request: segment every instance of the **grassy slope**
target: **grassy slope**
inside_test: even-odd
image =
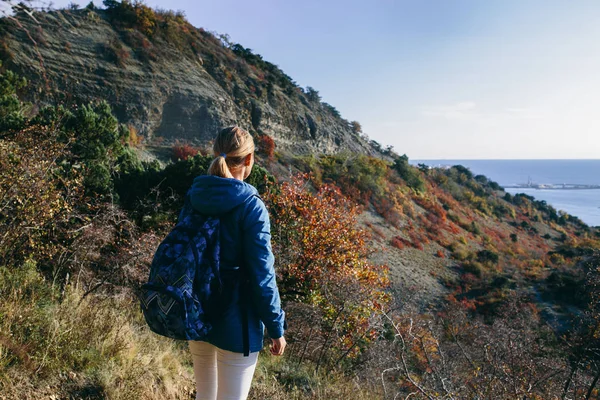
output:
[[[516,289],[519,294],[531,296],[546,287],[545,281],[553,272],[571,268],[572,263],[559,254],[551,254],[562,246],[575,246],[598,239],[598,229],[588,227],[575,217],[567,215],[557,221],[555,211],[541,206],[531,199],[507,200],[505,191],[481,176],[476,178],[461,169],[419,171],[411,166],[412,171],[426,183],[420,192],[407,187],[406,181],[399,176],[391,163],[384,161],[388,166],[379,176],[371,174],[366,183],[358,171],[366,164],[380,163],[375,159],[362,160],[342,154],[336,157],[325,156],[308,168],[315,174],[317,182],[332,180],[348,194],[364,204],[364,210],[360,223],[371,232],[373,251],[372,262],[389,265],[392,281],[395,286],[415,292],[412,301],[419,310],[446,300],[449,294],[478,302],[493,311],[495,303],[500,304],[510,290]],[[307,164],[304,159],[280,154],[279,159],[283,165],[271,169],[282,171],[307,170]],[[335,157],[342,166],[342,171],[327,175],[327,166]],[[492,260],[485,259],[492,252]]]

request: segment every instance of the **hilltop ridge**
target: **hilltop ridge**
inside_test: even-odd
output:
[[[206,144],[220,127],[237,123],[255,134],[272,136],[279,148],[302,154],[347,151],[372,154],[377,152],[361,134],[360,125],[344,120],[334,107],[321,101],[318,92],[311,88],[303,89],[275,65],[241,45],[191,25],[182,14],[169,11],[155,11],[142,4],[107,2],[107,9],[99,9],[90,5],[84,9],[59,10],[36,14],[39,25],[30,18],[19,18],[26,29],[16,29],[15,22],[5,18],[0,20],[0,56],[5,66],[33,81],[46,82],[46,91],[25,93],[25,98],[35,103],[61,103],[74,104],[100,100],[108,101],[120,122],[129,125],[149,141],[172,143],[177,140],[198,145]],[[25,30],[29,31],[37,44],[32,43]]]

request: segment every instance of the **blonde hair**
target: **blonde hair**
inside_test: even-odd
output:
[[[254,152],[255,148],[254,141],[251,135],[245,130],[237,126],[232,126],[223,129],[219,132],[215,140],[213,147],[215,158],[212,162],[208,170],[208,174],[226,178],[233,178],[231,171],[242,166],[246,157]]]

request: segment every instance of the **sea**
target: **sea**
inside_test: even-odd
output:
[[[459,164],[470,169],[476,175],[481,174],[503,186],[509,186],[529,183],[559,185],[563,184],[592,185],[600,185],[600,160],[411,160],[410,163],[414,165],[421,163],[434,167],[450,166]],[[505,188],[508,193],[525,193],[534,197],[538,200],[544,200],[558,210],[563,210],[572,215],[576,216],[589,226],[600,226],[600,189],[546,189],[524,188]]]

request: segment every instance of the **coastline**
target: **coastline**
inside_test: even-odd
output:
[[[554,207],[557,210],[562,210],[567,212],[571,215],[576,216],[589,226],[600,226],[600,190],[596,189],[555,189],[522,187],[514,188],[505,187],[505,191],[513,195],[517,193],[524,193],[532,196],[537,200],[543,200]]]
[[[569,184],[512,184],[508,185],[500,185],[506,189],[527,189],[550,190],[596,190],[600,189],[600,185],[591,185]]]
[[[497,183],[507,192],[512,194],[519,193],[525,193],[532,196],[538,200],[543,200],[558,210],[562,210],[581,219],[585,223],[591,226],[600,226],[600,177],[596,171],[600,171],[600,159],[580,160],[463,160],[458,159],[450,160],[437,160],[411,160],[412,165],[424,164],[431,167],[448,168],[454,165],[461,165],[470,169],[474,175],[480,174]]]

